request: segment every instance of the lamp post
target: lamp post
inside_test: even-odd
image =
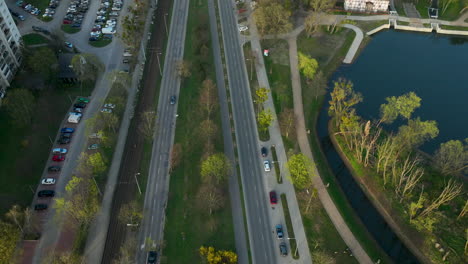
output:
[[[294,256],[297,256],[298,247],[296,242],[296,247],[295,251]],[[295,238],[289,238],[289,237],[286,239],[291,240],[293,239],[296,240]]]
[[[166,18],[168,14],[169,13],[165,13],[164,16],[164,20],[166,32],[166,36],[168,37],[168,33],[167,22]]]
[[[246,60],[250,61],[250,80],[251,82],[253,77],[252,73],[253,65],[252,67],[253,61],[254,60],[247,58]]]
[[[162,75],[162,71],[160,62],[159,55],[163,55],[162,54],[161,52],[157,52],[157,58],[159,70],[161,77]]]
[[[140,173],[136,173],[134,176],[136,182],[140,195],[142,194],[139,184],[137,177],[139,174],[140,176]]]

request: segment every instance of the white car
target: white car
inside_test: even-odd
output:
[[[238,28],[240,32],[243,32],[248,30],[248,27],[244,25],[238,25]]]
[[[53,154],[65,154],[67,153],[67,149],[63,148],[55,148],[52,150]]]
[[[265,172],[270,172],[270,170],[271,170],[269,161],[265,161],[263,162],[264,164],[264,168]]]
[[[115,108],[115,104],[112,104],[108,103],[104,105],[104,108],[114,109]]]
[[[57,181],[53,178],[45,178],[43,179],[42,179],[41,183],[44,185],[51,185],[55,184],[55,181]]]
[[[105,113],[112,113],[112,109],[104,108],[100,110],[102,111],[100,112]]]

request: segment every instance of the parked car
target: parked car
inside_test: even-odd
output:
[[[51,190],[43,190],[38,192],[38,197],[54,197],[55,195],[55,191]]]
[[[83,108],[74,108],[74,110],[73,111],[77,113],[82,113],[83,112]]]
[[[60,166],[51,166],[49,167],[48,168],[48,172],[58,172],[62,169],[61,168]]]
[[[266,147],[262,147],[261,149],[261,153],[262,157],[266,157],[268,155],[268,151]]]
[[[89,138],[94,138],[99,139],[103,136],[99,133],[93,133],[89,135]]]
[[[59,155],[54,155],[52,158],[53,161],[60,162],[65,160],[65,156]]]
[[[130,63],[129,62],[129,59],[123,59],[123,63],[126,64]]]
[[[71,139],[69,138],[64,137],[60,137],[58,141],[59,145],[60,143],[61,145],[70,143]]]
[[[90,102],[90,99],[83,97],[81,97],[76,101],[81,102],[86,104]]]
[[[63,148],[54,148],[52,151],[52,153],[57,154],[65,154],[67,153],[67,149]]]
[[[48,206],[47,204],[37,204],[34,206],[34,210],[38,211],[45,210],[49,207]]]
[[[264,164],[264,168],[265,172],[270,172],[271,170],[270,164],[269,161],[265,161],[263,162]]]
[[[147,262],[148,264],[152,264],[156,263],[157,259],[157,252],[155,251],[149,251],[148,253]]]
[[[61,133],[74,133],[75,130],[76,129],[72,128],[65,127],[61,129]]]
[[[44,185],[51,185],[55,184],[55,181],[57,181],[53,178],[45,178],[43,179],[42,179],[41,183]]]
[[[104,104],[104,108],[114,109],[116,105],[114,104],[106,103],[108,104]]]
[[[282,239],[284,237],[283,228],[281,224],[277,224],[279,225],[276,225],[276,234],[278,239]]]
[[[285,242],[283,242],[279,244],[280,254],[283,256],[287,256],[288,254],[287,246]]]
[[[90,144],[92,145],[88,146],[88,150],[95,150],[99,148],[99,144]]]
[[[277,196],[275,191],[270,191],[269,195],[270,199],[270,204],[274,205],[277,204]]]
[[[105,113],[112,113],[112,109],[104,108],[100,110],[102,111],[100,112]]]
[[[63,133],[62,132],[61,137],[66,138],[71,138],[72,137],[72,133]]]
[[[176,103],[176,96],[174,95],[170,97],[170,104],[173,105]]]
[[[79,103],[75,103],[74,106],[76,108],[85,108],[86,107],[86,103],[82,102],[77,102]]]

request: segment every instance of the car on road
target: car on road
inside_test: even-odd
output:
[[[38,211],[45,210],[49,207],[48,206],[47,204],[37,204],[34,206],[34,210]]]
[[[279,225],[276,225],[275,230],[276,228],[276,234],[278,239],[283,239],[284,235],[283,230],[283,228],[281,224],[277,224]]]
[[[269,172],[271,171],[270,162],[266,160],[266,161],[263,162],[264,166],[264,168],[265,172]]]
[[[277,196],[275,191],[270,191],[269,195],[270,199],[270,204],[274,205],[277,204]]]
[[[56,180],[53,178],[46,178],[42,179],[41,183],[44,185],[51,185],[55,184]]]
[[[43,190],[38,192],[38,197],[54,197],[55,195],[55,191],[51,190]]]
[[[286,256],[288,255],[288,251],[287,246],[285,242],[283,242],[279,244],[280,254],[285,257]]]
[[[49,167],[48,168],[48,172],[58,172],[62,169],[61,168],[60,166],[51,166]]]
[[[65,46],[69,48],[73,48],[73,44],[69,42],[65,41],[67,42],[64,42]]]
[[[53,154],[65,154],[67,153],[67,149],[63,148],[54,148],[52,151]]]
[[[170,97],[170,104],[173,105],[176,103],[176,96],[174,95]]]
[[[99,148],[99,144],[90,144],[92,145],[88,146],[88,150],[95,150]]]
[[[65,127],[61,129],[61,133],[74,133],[75,130],[76,129],[72,128]]]
[[[104,104],[104,108],[114,109],[116,105],[114,104],[106,103],[108,104]]]
[[[156,251],[149,251],[148,253],[147,262],[148,264],[152,264],[156,263],[157,259],[157,255],[158,256]]]
[[[268,155],[268,151],[266,147],[262,147],[261,149],[261,153],[262,157],[266,157]]]
[[[104,108],[100,110],[102,111],[100,112],[105,113],[112,113],[112,109]]]
[[[65,160],[65,156],[59,155],[54,155],[52,158],[53,161],[60,162]]]
[[[85,108],[86,107],[86,103],[82,102],[77,102],[79,103],[75,103],[74,106],[76,108]]]

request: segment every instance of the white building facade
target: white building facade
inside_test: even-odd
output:
[[[345,10],[361,12],[384,12],[388,10],[389,2],[389,0],[345,0],[344,4],[344,8]]]
[[[20,42],[21,44],[21,36],[19,31],[12,17],[4,0],[0,0],[0,92],[3,96],[7,87],[9,87],[14,75],[18,69],[22,60],[21,53]]]

